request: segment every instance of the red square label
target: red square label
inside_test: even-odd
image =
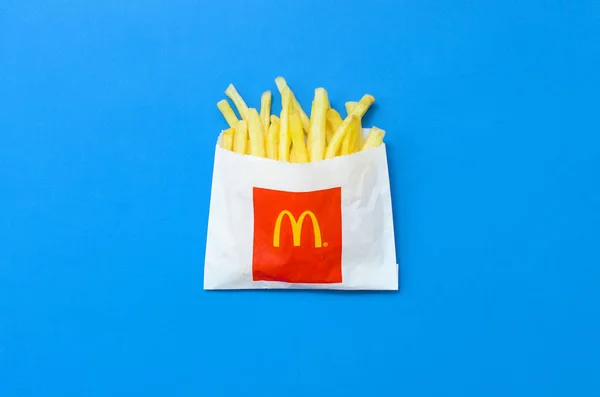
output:
[[[254,187],[253,192],[254,220],[253,265],[253,281],[277,281],[295,283],[342,283],[342,234],[341,187],[309,192],[288,192]]]

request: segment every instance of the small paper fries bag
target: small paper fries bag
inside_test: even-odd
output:
[[[204,289],[290,289],[398,290],[398,268],[396,260],[391,198],[385,143],[378,147],[331,159],[303,164],[283,162],[237,153],[216,146],[211,194],[206,247]]]

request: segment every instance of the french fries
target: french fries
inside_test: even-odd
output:
[[[247,113],[248,121],[249,125],[248,125],[250,144],[250,154],[261,157],[265,157],[265,150],[264,137],[263,124],[258,113],[256,109],[250,108]]]
[[[360,120],[358,117],[354,117],[351,121],[348,132],[344,138],[342,145],[341,152],[340,150],[340,155],[344,155],[351,154],[357,151],[356,146],[357,139],[357,135],[362,133],[361,128]]]
[[[238,111],[242,119],[246,120],[246,114],[248,110],[248,107],[243,99],[240,95],[235,87],[231,83],[225,91],[225,94],[232,100]]]
[[[324,156],[326,140],[326,120],[327,110],[329,107],[329,102],[327,93],[324,88],[317,88],[315,91],[313,113],[311,113],[310,128],[308,136],[310,151],[309,157],[311,161],[323,160]]]
[[[233,141],[235,130],[234,128],[230,128],[222,132],[221,141],[221,147],[224,149],[229,150],[233,150]]]
[[[349,115],[343,121],[334,134],[332,141],[327,148],[325,158],[328,159],[335,157],[347,133],[349,133],[350,128],[349,128],[353,118],[357,118],[360,119],[376,99],[372,96],[366,93],[357,104]]]
[[[278,146],[279,136],[280,122],[278,117],[274,115],[271,115],[270,120],[270,124],[269,129],[267,133],[266,140],[266,153],[267,157],[274,160],[278,160]]]
[[[265,134],[267,133],[269,128],[270,116],[272,96],[271,91],[265,91],[261,97],[261,101],[260,118],[262,122]]]
[[[356,107],[357,103],[358,102],[350,101],[345,103],[345,107],[347,115],[349,115],[353,110]]]
[[[282,108],[280,116],[279,148],[278,155],[280,161],[285,161],[289,162],[291,138],[289,132],[289,121],[291,102],[291,90],[287,87],[282,88]]]
[[[218,102],[217,106],[230,128],[223,130],[219,143],[222,148],[240,154],[266,158],[277,161],[300,163],[314,162],[330,159],[338,156],[351,154],[380,146],[385,136],[385,131],[376,127],[371,128],[367,137],[363,139],[362,126],[362,118],[376,99],[372,95],[366,94],[357,102],[349,101],[345,103],[346,116],[343,120],[338,111],[332,108],[327,91],[323,88],[316,88],[312,102],[310,118],[304,111],[283,77],[278,77],[274,80],[281,95],[281,110],[280,117],[271,113],[272,93],[268,90],[262,93],[260,100],[260,113],[257,107],[249,107],[232,84],[227,87],[225,94],[234,104],[239,114],[239,119],[226,98]]]
[[[239,120],[238,119],[233,110],[227,101],[228,100],[222,100],[217,103],[218,110],[219,109],[224,117],[231,128],[235,128]]]
[[[373,126],[370,131],[364,143],[362,150],[364,150],[377,147],[381,145],[384,137],[385,135],[385,131]]]
[[[295,109],[299,111],[302,122],[303,130],[308,134],[310,127],[310,122],[309,118],[302,108],[298,101],[293,93],[290,88],[292,105]],[[282,77],[277,77],[275,80],[276,85],[281,95],[283,95],[283,88],[288,87],[286,80]]]
[[[303,130],[300,115],[296,109],[290,116],[289,123],[290,135],[291,133],[293,151],[295,156],[295,162],[302,163],[309,162],[309,157],[305,143]]]
[[[233,144],[233,151],[240,154],[246,154],[246,149],[248,141],[248,137],[247,122],[244,120],[240,120],[237,125],[235,132]]]

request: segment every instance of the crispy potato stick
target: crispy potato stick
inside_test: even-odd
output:
[[[218,109],[220,110],[222,114],[225,118],[230,127],[235,128],[239,120],[238,119],[233,110],[226,99],[219,101],[217,104]]]
[[[328,145],[333,137],[334,131],[330,124],[328,123],[327,122],[326,129],[326,145]]]
[[[295,111],[290,115],[289,124],[290,133],[292,141],[292,150],[295,155],[296,162],[301,163],[305,163],[309,162],[309,158],[305,142],[304,137],[300,115],[298,111]]]
[[[327,112],[327,129],[328,133],[327,140],[327,149],[332,141],[334,133],[339,127],[343,121],[341,117],[335,109],[331,108]],[[336,154],[337,156],[337,149]]]
[[[308,116],[304,111],[293,93],[290,88],[291,95],[291,99],[292,103],[291,107],[299,111],[302,122],[304,132],[308,134],[310,127],[310,120]],[[277,86],[280,93],[283,94],[283,88],[288,87],[286,80],[282,77],[278,77],[274,80]]]
[[[351,114],[353,110],[357,104],[357,102],[351,101],[345,103],[345,107],[346,109],[347,115]]]
[[[307,149],[309,154],[310,154],[312,141],[310,138],[310,128],[308,132],[307,131],[306,143]],[[311,118],[315,111],[315,101],[313,100],[311,104]]]
[[[291,102],[291,91],[287,86],[282,88],[282,107],[280,119],[279,142],[278,159],[281,161],[289,161],[291,138],[289,132],[289,121]]]
[[[266,152],[267,158],[278,160],[278,144],[280,124],[278,116],[271,115],[270,125],[267,133],[266,140]]]
[[[239,121],[235,130],[234,140],[233,145],[233,151],[240,154],[246,154],[246,148],[248,140],[247,122],[244,120]]]
[[[329,110],[328,108],[326,119],[327,117],[327,124],[331,126],[331,129],[335,132],[339,127],[342,123],[342,119],[338,112],[335,109],[331,108]]]
[[[240,95],[235,87],[231,83],[225,91],[225,94],[232,100],[238,111],[242,119],[246,120],[246,114],[248,110],[248,107],[243,99]]]
[[[352,148],[351,151],[353,153],[361,151],[364,144],[364,140],[363,135],[361,121],[357,124],[355,132],[353,141],[351,143]]]
[[[221,141],[221,147],[224,149],[232,151],[233,146],[234,132],[234,128],[230,128],[222,132]]]
[[[357,121],[352,123],[354,124],[351,127],[351,132],[350,136],[351,136],[350,142],[348,150],[350,154],[357,152],[361,150],[363,145],[362,136],[362,131],[361,120],[357,118]]]
[[[364,143],[362,150],[364,150],[377,147],[381,145],[383,141],[385,135],[385,131],[373,126],[370,131]]]
[[[260,118],[262,122],[265,135],[268,131],[270,122],[269,118],[270,116],[272,96],[271,91],[265,91],[261,97],[261,101]]]
[[[354,134],[355,126],[355,120],[359,120],[357,119],[353,119],[353,121],[350,125],[348,129],[348,131],[344,137],[343,141],[341,146],[339,155],[346,155],[351,153],[350,149],[352,140]]]
[[[338,129],[334,134],[330,143],[327,148],[327,151],[324,158],[329,159],[335,157],[340,150],[344,139],[346,135],[350,132],[352,126],[353,120],[359,118],[355,114],[351,113],[342,123]]]
[[[359,118],[354,118],[351,122],[348,132],[344,138],[340,152],[340,155],[351,154],[359,151],[362,146],[362,144],[360,148],[356,148],[356,143],[358,139],[358,134],[361,133],[361,124]]]
[[[325,158],[328,159],[335,157],[342,144],[345,137],[349,130],[349,125],[353,117],[361,118],[366,112],[375,99],[372,95],[366,94],[361,99],[352,111],[350,115],[346,117],[335,132],[331,142],[328,146],[326,151]]]
[[[349,153],[359,152],[362,148],[363,143],[362,128],[359,122],[359,125],[353,129],[351,134],[345,138],[349,139]],[[355,107],[357,106],[358,102],[350,101],[345,103],[346,110],[347,114],[351,114]],[[343,142],[346,143],[346,140]]]
[[[313,111],[311,114],[310,124],[310,128],[308,136],[310,150],[309,155],[310,161],[316,161],[323,160],[324,158],[326,142],[326,117],[329,103],[326,90],[322,88],[316,88],[315,93]]]
[[[290,150],[290,162],[292,163],[296,163],[297,161],[296,155],[296,151],[294,149],[293,144],[292,142],[292,146]]]
[[[250,144],[250,154],[261,157],[265,157],[265,149],[264,136],[263,125],[257,110],[253,108],[250,108],[247,113],[248,121],[248,125]]]

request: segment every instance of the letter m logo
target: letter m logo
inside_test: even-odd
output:
[[[292,283],[340,283],[342,279],[342,233],[341,188],[336,188],[307,192],[288,192],[254,187],[253,191],[254,225],[252,269],[254,281],[276,281]]]

